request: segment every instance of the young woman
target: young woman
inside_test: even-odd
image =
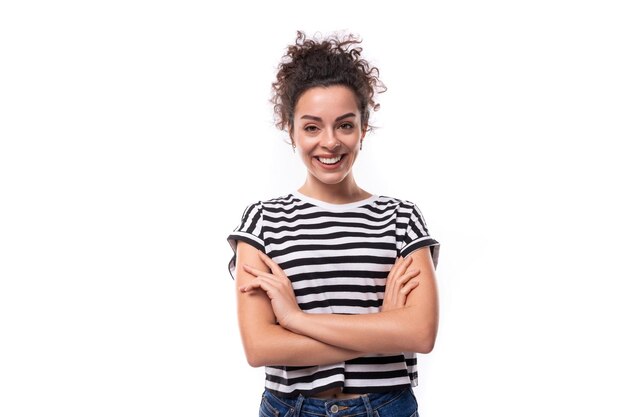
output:
[[[366,136],[370,111],[376,109],[375,94],[384,90],[376,69],[361,57],[360,41],[351,35],[344,38],[309,39],[299,31],[296,42],[288,48],[273,85],[273,100],[278,127],[287,131],[308,172],[305,182],[300,188],[280,197],[254,203],[245,208],[240,225],[227,238],[235,253],[228,266],[238,288],[238,320],[245,352],[250,366],[265,366],[266,380],[259,416],[275,417],[280,416],[417,416],[417,404],[411,387],[417,385],[416,353],[429,353],[434,346],[438,324],[438,310],[435,275],[439,244],[430,235],[418,206],[407,200],[372,194],[357,186],[352,169]]]

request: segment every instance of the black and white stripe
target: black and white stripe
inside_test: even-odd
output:
[[[413,202],[385,196],[374,196],[358,202],[346,204],[330,204],[295,192],[284,196],[251,204],[244,212],[239,226],[227,238],[234,252],[239,239],[267,253],[285,272],[292,282],[298,303],[302,310],[309,313],[362,314],[378,312],[382,304],[387,274],[398,256],[406,256],[418,248],[430,247],[435,267],[438,259],[439,243],[430,236],[422,214]],[[277,395],[288,396],[300,394],[309,395],[335,387],[343,387],[343,391],[349,393],[379,392],[417,384],[416,356],[412,352],[395,355],[371,355],[332,365],[306,367],[266,366],[266,387]],[[236,259],[234,254],[229,263],[229,272],[234,276]]]

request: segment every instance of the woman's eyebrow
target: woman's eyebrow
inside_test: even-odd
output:
[[[304,115],[300,117],[302,118],[300,119],[309,119],[320,122],[323,120],[319,117],[310,115]],[[350,112],[336,118],[335,121],[337,121],[350,117],[352,117],[357,116],[354,113]]]
[[[323,120],[320,117],[308,115],[304,115],[300,117],[302,118],[300,119],[309,119],[320,122]]]
[[[350,112],[336,118],[335,121],[337,121],[350,117],[357,116],[354,113]]]

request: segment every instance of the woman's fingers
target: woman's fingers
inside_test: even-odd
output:
[[[254,290],[259,289],[259,288],[263,290],[267,293],[276,288],[275,283],[271,278],[264,276],[258,276],[256,279],[247,284],[240,287],[240,291],[245,293]]]
[[[412,262],[412,257],[406,258],[398,257],[391,270],[388,276],[388,280],[393,282],[399,277],[403,275]]]
[[[400,289],[398,294],[398,298],[397,302],[399,307],[404,307],[406,303],[407,298],[410,292],[414,289],[419,286],[419,279],[415,278],[413,278]]]
[[[391,269],[387,277],[387,281],[392,280],[395,276],[397,269],[397,267],[402,260],[404,258],[400,257],[397,257],[395,260],[394,264]]]
[[[265,272],[253,267],[246,264],[243,264],[243,268],[248,272],[254,275],[259,275]]]
[[[270,300],[274,314],[278,322],[285,326],[287,323],[286,319],[293,314],[301,311],[298,305],[291,283],[287,277],[276,276],[276,274],[272,274],[244,264],[244,269],[256,277],[246,284],[238,288],[243,293],[251,293],[262,290],[266,293]]]
[[[408,282],[404,285],[400,291],[405,297],[414,289],[418,287],[420,282],[418,278],[413,278]]]
[[[393,280],[399,276],[403,273],[403,267],[407,262],[411,262],[412,258],[408,258],[398,257],[395,262],[391,272],[390,277]]]
[[[243,265],[244,270],[245,270],[253,275],[258,276],[264,276],[270,278],[275,278],[271,273],[253,267],[246,264]]]
[[[394,263],[387,277],[387,285],[393,289],[395,287],[397,278],[403,273],[403,265],[409,262],[406,258],[398,257]]]
[[[406,258],[398,257],[395,262],[387,277],[386,286],[393,301],[395,301],[395,297],[397,293],[398,280],[404,275],[407,269],[410,265],[412,261],[412,258]]]
[[[396,280],[398,285],[404,285],[411,279],[418,276],[419,275],[421,271],[418,269],[409,269],[400,277]]]
[[[398,267],[394,278],[397,279],[406,273],[406,271],[413,262],[413,258],[409,257],[407,258],[403,258],[401,262],[398,265]]]
[[[269,267],[273,274],[274,274],[283,278],[287,278],[286,275],[280,266],[267,255],[258,249],[257,252],[261,260]]]
[[[387,277],[385,288],[385,292],[383,300],[383,311],[390,309],[401,308],[405,306],[407,295],[419,285],[419,279],[420,269],[411,268],[413,258],[409,258],[397,257]]]
[[[383,311],[395,308],[397,295],[396,286],[396,282],[395,278],[398,270],[398,266],[404,261],[401,257],[395,259],[394,264],[388,273],[385,285],[385,291],[383,296],[383,300],[382,309]]]
[[[403,306],[405,305],[408,294],[419,285],[419,278],[420,270],[410,270],[398,279],[398,302]]]

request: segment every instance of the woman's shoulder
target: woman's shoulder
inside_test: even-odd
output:
[[[291,193],[287,193],[279,196],[257,200],[251,201],[248,205],[249,208],[260,209],[267,207],[275,207],[283,205],[292,204],[294,201],[295,196]]]
[[[393,210],[397,213],[403,217],[410,216],[416,216],[423,217],[422,211],[419,204],[415,202],[414,197],[405,197],[380,195],[378,201],[379,199],[379,204],[385,205],[388,210]]]
[[[408,207],[409,206],[416,206],[412,199],[408,199],[396,196],[383,195],[379,195],[379,196],[378,200],[385,203],[392,204],[398,206]]]

